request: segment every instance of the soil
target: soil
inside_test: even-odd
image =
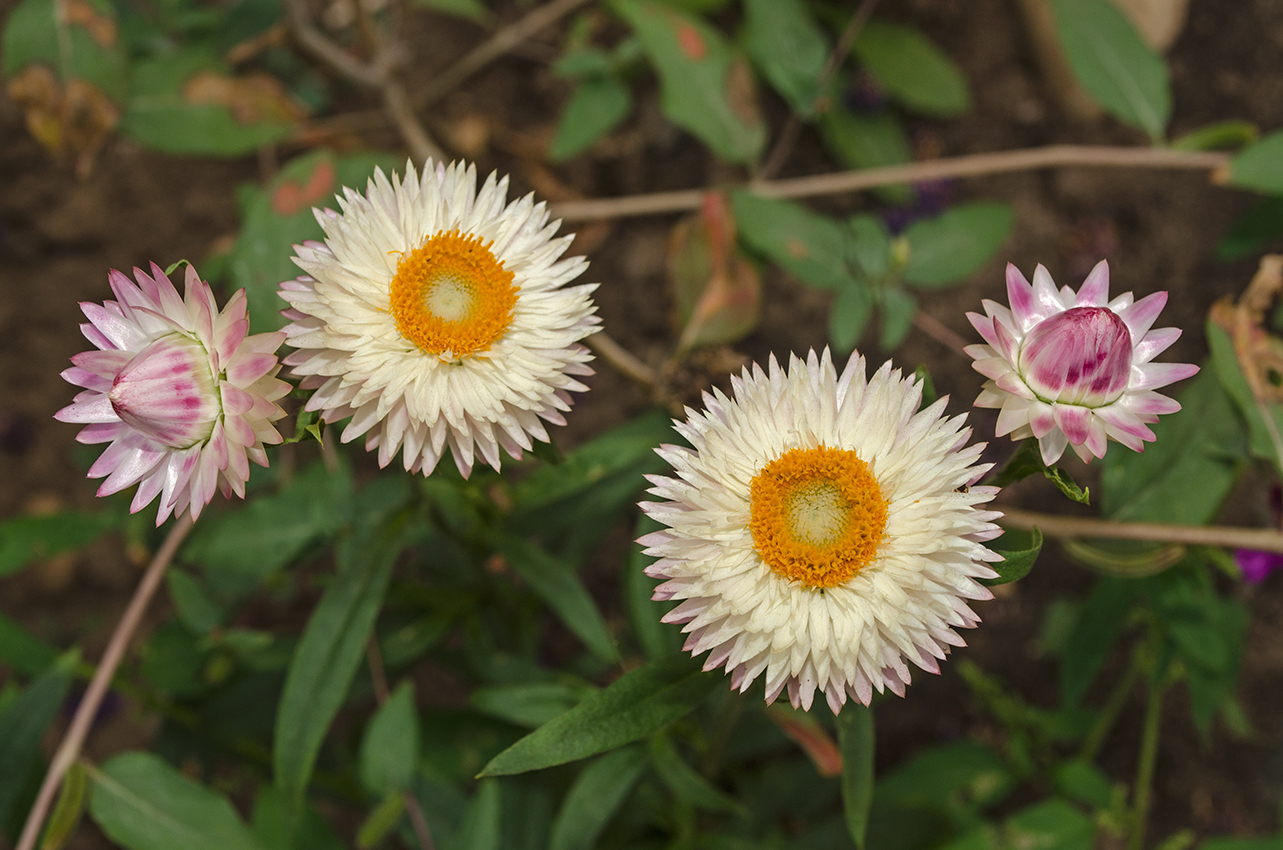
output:
[[[0,422],[0,517],[61,506],[91,507],[95,485],[83,477],[86,454],[73,441],[77,428],[50,419],[74,394],[57,376],[84,344],[78,302],[108,299],[107,269],[202,258],[239,228],[233,186],[265,177],[274,158],[227,160],[164,157],[117,138],[107,145],[88,178],[79,179],[27,135],[19,107],[0,96]],[[952,199],[996,198],[1017,210],[1015,231],[1002,253],[968,282],[924,300],[925,312],[969,341],[975,337],[963,314],[985,297],[1002,299],[1002,264],[1010,260],[1027,272],[1044,262],[1060,283],[1075,285],[1100,257],[1110,260],[1115,292],[1169,290],[1172,298],[1162,321],[1186,328],[1170,359],[1196,362],[1204,356],[1203,318],[1214,299],[1242,290],[1255,269],[1255,259],[1221,263],[1213,255],[1216,240],[1255,199],[1213,185],[1199,172],[1067,169],[998,176],[950,184]],[[653,85],[644,86],[639,108],[624,129],[590,156],[559,169],[530,157],[547,135],[568,88],[547,67],[559,40],[554,30],[492,66],[431,111],[429,129],[481,168],[513,173],[515,190],[591,197],[699,186],[737,176],[711,161],[702,147],[661,120]],[[1181,688],[1168,698],[1150,831],[1157,838],[1188,828],[1200,836],[1274,831],[1283,779],[1283,726],[1276,689],[1283,667],[1283,576],[1241,590],[1253,618],[1239,696],[1256,734],[1235,739],[1219,726],[1205,739],[1193,728]],[[996,0],[910,0],[879,10],[922,27],[962,65],[973,87],[974,109],[960,121],[911,123],[920,155],[956,155],[1057,143],[1144,144],[1142,136],[1105,118],[1084,123],[1061,116],[1048,97],[1013,3]],[[1283,0],[1192,0],[1188,25],[1169,54],[1175,98],[1172,136],[1214,121],[1240,117],[1269,130],[1283,126]],[[0,609],[59,646],[80,642],[94,658],[138,577],[137,559],[114,537],[81,554],[0,581]],[[653,217],[582,229],[604,326],[625,347],[657,366],[673,343],[664,267],[671,217]],[[1033,574],[978,608],[985,621],[959,655],[1012,684],[1037,705],[1056,704],[1056,665],[1040,653],[1037,635],[1050,601],[1088,588],[1092,576],[1049,545]],[[879,710],[879,764],[884,768],[929,745],[964,734],[995,736],[994,724],[972,701],[954,662],[938,677],[919,675],[905,698]],[[714,352],[692,375],[692,386],[726,374],[726,364],[825,345],[827,296],[768,271],[762,324],[733,351]],[[646,408],[646,394],[602,363],[591,392],[581,397],[558,442],[570,446]],[[894,355],[905,368],[929,363],[937,388],[952,395],[951,412],[965,411],[981,384],[966,358],[916,330]],[[476,26],[416,14],[405,34],[412,55],[429,57],[428,69],[444,67],[484,35]],[[1102,763],[1118,782],[1131,782],[1143,708],[1137,695],[1103,752]],[[94,758],[146,739],[148,724],[133,715],[113,722],[90,742]],[[1241,486],[1223,520],[1243,526],[1269,522],[1263,484]],[[837,170],[806,131],[781,176]],[[1030,507],[1067,511],[1065,501],[1031,480],[1003,498]],[[824,201],[826,211],[875,209],[868,196]],[[397,146],[390,128],[375,127],[365,138],[372,146]],[[767,116],[778,133],[784,106],[764,93]],[[343,102],[354,109],[378,106],[349,90]],[[993,416],[975,413],[977,434],[992,433]],[[520,9],[507,1],[498,4],[501,20],[515,19]],[[86,825],[75,846],[99,846]],[[1093,470],[1075,465],[1074,473],[1090,483]]]

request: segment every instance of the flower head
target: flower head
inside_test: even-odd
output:
[[[1153,390],[1196,374],[1198,365],[1150,362],[1181,336],[1178,328],[1151,328],[1167,299],[1167,292],[1156,292],[1136,302],[1130,292],[1108,300],[1109,271],[1104,260],[1094,268],[1076,293],[1066,286],[1058,291],[1047,269],[1037,266],[1032,286],[1014,265],[1008,264],[1006,277],[1010,309],[985,299],[985,316],[969,312],[968,318],[987,343],[968,346],[966,352],[975,359],[974,368],[989,379],[974,405],[1000,409],[996,436],[1010,434],[1014,440],[1037,437],[1045,464],[1057,462],[1068,445],[1085,461],[1104,456],[1108,438],[1139,452],[1155,435],[1146,425],[1157,422],[1159,415],[1180,410],[1179,403]]]
[[[282,284],[280,295],[290,303],[287,342],[299,350],[284,360],[314,393],[306,405],[328,422],[352,416],[341,437],[345,443],[363,434],[383,466],[401,451],[406,470],[432,472],[448,446],[461,473],[468,476],[476,456],[497,470],[502,449],[516,459],[537,440],[548,441],[543,422],[562,424],[573,392],[587,389],[575,377],[589,375],[590,354],[579,342],[598,328],[590,295],[596,285],[565,286],[587,268],[584,258],[560,259],[574,237],[553,237],[558,225],[530,196],[506,204],[507,180],[492,173],[478,191],[474,166],[429,164],[420,177],[409,163],[404,179],[376,170],[364,196],[348,188],[338,200],[341,211],[315,211],[327,240],[296,246],[296,263],[307,275]]]
[[[669,528],[641,538],[647,554],[658,557],[646,573],[667,580],[655,590],[656,600],[683,600],[663,619],[685,625],[687,651],[710,654],[704,668],[725,667],[741,692],[763,675],[768,703],[786,689],[793,705],[809,709],[817,687],[837,712],[850,696],[868,705],[873,692],[889,688],[900,696],[911,678],[906,660],[934,673],[950,647],[965,645],[953,629],[980,622],[966,601],[991,599],[991,592],[975,580],[997,575],[986,563],[1000,558],[982,544],[1002,533],[993,522],[1001,514],[976,507],[992,499],[998,488],[972,486],[990,466],[976,463],[984,444],[964,447],[970,433],[962,417],[942,418],[945,398],[919,412],[921,385],[885,365],[866,380],[865,361],[855,354],[839,377],[826,349],[822,357],[792,358],[786,373],[772,357],[765,372],[758,366],[733,379],[733,399],[718,391],[705,396],[706,412],[694,412],[676,427],[693,447],[662,446],[658,453],[673,466],[677,477],[652,476],[650,493],[665,500],[641,504],[646,513]]]
[[[139,482],[130,510],[136,512],[160,495],[157,525],[171,514],[189,511],[195,519],[217,490],[243,497],[251,460],[267,466],[264,446],[282,441],[271,423],[285,414],[275,401],[288,393],[289,384],[275,377],[280,368],[275,352],[284,338],[283,333],[248,334],[245,291],[238,291],[220,313],[211,290],[190,265],[186,269],[185,297],[181,297],[162,269],[153,263],[150,274],[134,268],[136,283],[117,270],[110,271],[109,282],[117,301],[81,304],[89,323],[80,325],[83,333],[98,349],[76,355],[62,377],[85,390],[54,416],[61,421],[86,424],[76,439],[83,443],[111,443],[87,473],[94,478],[106,477],[97,494],[104,497]]]

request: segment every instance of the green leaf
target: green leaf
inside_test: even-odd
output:
[[[794,203],[762,197],[745,190],[737,190],[732,193],[732,210],[741,239],[753,250],[767,257],[803,282],[822,289],[841,290],[856,282],[847,260],[850,236],[837,221],[813,213]]]
[[[896,287],[883,290],[881,304],[879,346],[884,352],[894,350],[907,336],[912,327],[912,322],[918,308],[917,302],[911,294],[904,289]]]
[[[1274,194],[1283,194],[1283,131],[1276,131],[1248,147],[1234,157],[1230,164],[1230,184],[1257,191]]]
[[[837,716],[838,737],[843,763],[841,786],[845,820],[848,832],[858,848],[864,848],[874,790],[874,765],[875,735],[873,711],[868,707],[850,701]]]
[[[119,517],[113,513],[105,512],[92,514],[79,511],[68,511],[55,514],[21,516],[8,519],[0,524],[0,576],[16,572],[33,560],[49,558],[62,553],[80,548],[92,542],[104,533],[119,524]]]
[[[576,760],[619,747],[645,737],[686,714],[702,701],[717,683],[719,678],[701,673],[697,664],[684,654],[662,661],[649,663],[622,676],[608,687],[523,738],[493,758],[480,773],[485,777],[526,772]]]
[[[244,123],[222,104],[192,100],[184,88],[195,75],[203,73],[227,79],[228,87],[238,85],[229,75],[230,69],[213,54],[193,49],[141,61],[133,69],[130,92],[120,123],[120,132],[155,150],[173,154],[237,156],[253,152],[263,145],[282,139],[295,131],[295,122],[279,117]],[[256,92],[254,97],[263,98],[263,92]]]
[[[1004,825],[1005,846],[1036,848],[1040,850],[1094,850],[1096,830],[1091,819],[1070,804],[1062,800],[1052,799],[1032,805],[1009,818]]]
[[[615,641],[590,594],[568,564],[535,545],[516,537],[504,535],[496,537],[495,544],[507,559],[512,569],[528,583],[533,591],[555,612],[566,627],[583,641],[594,654],[604,661],[619,661],[619,654]]]
[[[1107,808],[1113,800],[1114,790],[1108,776],[1091,762],[1079,759],[1063,762],[1054,769],[1055,786],[1059,792],[1084,804],[1102,809]]]
[[[438,12],[468,20],[480,25],[486,25],[492,20],[493,14],[481,0],[414,0],[416,5]]]
[[[223,615],[197,580],[188,574],[176,568],[168,571],[166,580],[171,599],[181,621],[194,633],[205,634],[221,625]]]
[[[1075,76],[1088,94],[1105,109],[1121,120],[1146,131],[1154,141],[1162,140],[1170,115],[1172,100],[1167,68],[1162,57],[1145,42],[1124,12],[1107,0],[1050,0],[1060,40]]]
[[[970,94],[965,76],[952,60],[916,29],[876,20],[869,20],[853,46],[853,54],[874,77],[891,98],[910,110],[934,117],[955,117],[965,113],[970,106]]]
[[[405,812],[405,798],[403,793],[394,791],[388,793],[379,804],[366,818],[358,829],[356,841],[358,850],[369,850],[379,845],[400,822]]]
[[[256,838],[268,850],[350,850],[350,845],[338,836],[332,826],[310,805],[303,808],[300,816],[299,807],[272,785],[260,785],[254,799],[252,815],[252,828]]]
[[[0,778],[0,821],[4,823],[24,792],[31,775],[41,761],[42,753],[41,743],[47,728],[56,719],[70,688],[79,659],[79,650],[72,650],[59,658],[55,664],[39,676],[19,695],[0,710]]]
[[[631,548],[623,579],[624,602],[634,636],[646,660],[656,661],[669,657],[681,650],[680,626],[661,622],[662,617],[673,606],[652,599],[657,582],[645,574],[645,568],[655,560],[644,554],[642,544],[634,543]],[[667,527],[643,514],[639,514],[633,537],[634,541]]]
[[[1015,779],[1003,758],[987,746],[968,740],[963,740],[932,748],[879,779],[875,791],[875,799],[913,809],[936,808],[953,801],[979,806],[991,805],[1003,799],[1016,785]]]
[[[58,655],[57,650],[52,646],[36,638],[20,625],[0,614],[0,662],[10,666],[16,672],[30,676],[41,674],[54,662]]]
[[[261,846],[224,796],[184,776],[159,758],[149,753],[133,752],[116,756],[99,769],[89,769],[93,784],[89,806],[90,814],[111,840],[129,850],[261,850]]]
[[[845,353],[855,350],[872,317],[874,309],[874,297],[868,286],[861,283],[854,283],[841,289],[831,305],[829,315],[829,332],[830,342],[837,351]]]
[[[55,807],[51,813],[40,844],[40,850],[61,850],[77,829],[83,815],[88,785],[87,773],[83,765],[78,762],[71,765],[64,776]],[[0,812],[4,807],[0,805]]]
[[[607,134],[626,118],[632,107],[632,96],[629,87],[616,76],[602,76],[583,80],[577,85],[561,114],[549,152],[549,158],[555,162],[563,162],[586,150],[595,142]]]
[[[418,762],[420,747],[419,719],[415,703],[413,682],[404,681],[373,716],[367,726],[361,741],[359,771],[362,783],[368,792],[376,796],[384,796],[397,793],[408,789]]]
[[[1237,119],[1230,119],[1209,124],[1187,133],[1172,141],[1168,147],[1177,150],[1224,150],[1237,149],[1254,142],[1259,138],[1259,128],[1251,122]]]
[[[709,811],[726,812],[742,816],[747,814],[745,807],[737,800],[715,786],[683,759],[668,735],[662,733],[650,737],[650,758],[656,774],[678,800],[684,804]]]
[[[1072,500],[1081,504],[1090,504],[1090,493],[1089,488],[1080,488],[1064,470],[1056,466],[1043,469],[1045,477],[1054,483],[1063,494]]]
[[[387,154],[362,153],[338,157],[323,149],[293,159],[276,174],[265,188],[251,192],[246,203],[243,223],[230,257],[232,287],[246,289],[251,332],[276,331],[286,323],[279,313],[288,305],[276,294],[280,282],[297,277],[301,272],[293,262],[292,244],[324,239],[324,232],[312,213],[312,208],[333,206],[335,196],[345,186],[363,189],[377,167],[389,170],[404,166],[404,160]]]
[[[1031,545],[1027,548],[1022,550],[1008,550],[994,549],[997,553],[1003,556],[1003,560],[989,565],[1000,574],[996,579],[980,580],[987,586],[994,586],[1017,581],[1025,577],[1031,570],[1040,552],[1044,537],[1038,529],[1033,528]]]
[[[598,690],[594,687],[581,681],[569,682],[557,681],[515,685],[501,685],[474,689],[469,696],[469,702],[480,713],[523,727],[536,728],[573,708]]]
[[[584,768],[569,789],[553,824],[548,850],[592,850],[601,832],[623,803],[643,772],[646,762],[645,750],[639,746],[622,748],[598,758]]]
[[[745,45],[754,62],[769,82],[799,116],[808,117],[814,116],[821,94],[831,94],[832,85],[823,93],[817,84],[823,73],[830,50],[829,40],[802,0],[747,0],[744,4],[745,26]]]
[[[501,790],[498,781],[493,779],[484,779],[479,783],[476,794],[469,804],[461,825],[452,846],[452,850],[500,850],[501,828]]]
[[[1228,262],[1263,250],[1283,236],[1283,197],[1268,197],[1261,200],[1236,221],[1227,234],[1221,239],[1216,248],[1216,259]]]
[[[1240,415],[1247,422],[1249,435],[1249,449],[1252,455],[1278,470],[1283,467],[1283,459],[1276,448],[1270,429],[1272,424],[1275,434],[1283,434],[1283,406],[1276,403],[1267,403],[1263,412],[1240,366],[1233,341],[1225,330],[1209,319],[1206,324],[1206,332],[1213,371],[1222,387],[1232,400]]]
[[[1105,455],[1101,477],[1102,513],[1112,519],[1198,525],[1210,522],[1232,487],[1247,456],[1245,434],[1230,399],[1219,384],[1213,370],[1204,368],[1177,397],[1184,408],[1151,426],[1157,439],[1142,452],[1112,451]]]
[[[89,81],[118,103],[123,99],[128,85],[129,65],[126,50],[118,35],[118,26],[113,5],[105,0],[85,0],[76,22],[59,23],[61,4],[53,0],[24,0],[9,12],[4,28],[2,46],[4,75],[12,80],[30,65],[42,65],[53,69],[64,83],[71,77]]]
[[[954,207],[936,218],[921,220],[911,225],[904,233],[910,247],[908,263],[903,272],[904,280],[919,286],[931,288],[949,285],[968,278],[989,260],[1008,238],[1013,222],[1013,211],[1006,203],[981,201]]]
[[[1107,658],[1125,627],[1136,587],[1134,582],[1106,577],[1097,583],[1080,608],[1078,619],[1065,642],[1060,673],[1062,698],[1066,704],[1075,705],[1079,703]]]
[[[353,497],[351,476],[345,466],[332,473],[319,461],[298,473],[281,490],[256,497],[243,508],[231,513],[208,517],[199,524],[184,549],[184,557],[201,565],[211,581],[224,582],[234,577],[253,587],[291,562],[308,546],[337,532],[350,519]]]
[[[635,31],[644,51],[655,67],[660,77],[662,107],[667,117],[696,136],[721,158],[734,162],[749,162],[758,157],[766,141],[766,130],[759,114],[751,73],[745,61],[719,34],[700,19],[664,4],[647,0],[614,0],[613,6]]]
[[[391,572],[400,551],[408,516],[402,513],[384,526],[353,535],[339,547],[337,575],[312,614],[297,646],[286,678],[276,720],[274,760],[276,786],[295,799],[303,797],[322,741],[344,698],[363,657],[366,642],[379,611]]]
[[[847,221],[854,239],[850,246],[850,253],[855,266],[871,277],[880,278],[888,274],[891,264],[891,238],[886,226],[879,217],[869,214],[861,214],[852,217]]]
[[[853,169],[871,168],[904,164],[912,159],[910,144],[898,118],[890,111],[872,115],[856,114],[839,104],[821,114],[817,126],[827,148],[842,166]],[[878,188],[877,193],[891,203],[908,203],[912,196],[906,184]]]

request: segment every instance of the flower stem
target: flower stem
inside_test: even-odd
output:
[[[1128,668],[1113,690],[1101,710],[1096,722],[1084,742],[1078,756],[1081,760],[1092,761],[1117,720],[1142,671],[1142,665],[1139,655],[1134,653]]]
[[[1044,147],[977,154],[918,162],[908,164],[753,183],[748,186],[754,193],[773,198],[796,198],[849,193],[883,186],[934,179],[953,178],[1072,166],[1177,169],[1189,169],[1215,172],[1227,166],[1231,155],[1221,152],[1179,151],[1166,148],[1127,146],[1053,145]],[[690,211],[698,209],[707,188],[685,190],[611,198],[558,202],[550,205],[551,216],[565,221],[585,221]]]
[[[1133,793],[1133,805],[1128,850],[1142,850],[1147,816],[1158,747],[1162,705],[1163,687],[1151,682],[1150,687],[1136,777]]]
[[[1004,514],[1000,521],[1006,527],[1025,529],[1038,528],[1045,535],[1061,538],[1089,537],[1145,541],[1191,545],[1221,546],[1283,553],[1283,534],[1277,530],[1223,526],[1190,526],[1160,523],[1126,522],[1038,513],[999,506]]]
[[[184,513],[175,523],[149,565],[115,629],[94,675],[66,731],[55,752],[34,804],[28,816],[15,850],[33,850],[45,820],[66,772],[77,760],[112,679],[145,612],[177,550],[194,525],[190,514]]]

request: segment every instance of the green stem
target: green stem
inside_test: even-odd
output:
[[[1151,683],[1146,711],[1142,740],[1133,795],[1132,827],[1127,850],[1142,850],[1147,816],[1158,747],[1163,693],[1165,689]]]
[[[1138,653],[1134,653],[1127,670],[1117,684],[1102,708],[1096,722],[1085,740],[1079,753],[1079,759],[1092,762],[1116,722],[1142,671],[1141,661]]]
[[[723,704],[717,716],[712,738],[701,760],[702,774],[711,779],[715,777],[720,769],[721,762],[732,733],[740,718],[744,707],[745,697],[738,690],[730,689],[724,698]]]

